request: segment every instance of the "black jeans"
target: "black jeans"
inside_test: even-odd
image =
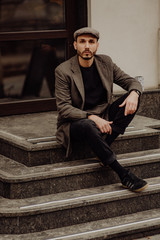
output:
[[[71,136],[71,141],[86,141],[89,145],[97,157],[101,160],[104,165],[110,165],[116,158],[116,157],[113,151],[111,150],[110,145],[115,139],[119,134],[123,134],[124,133],[126,128],[132,120],[134,117],[136,113],[125,116],[124,113],[125,107],[120,108],[119,106],[125,99],[128,95],[128,93],[121,97],[111,104],[108,111],[109,121],[113,121],[112,128],[112,133],[111,135],[103,134],[101,132],[94,122],[92,120],[88,119],[81,119],[73,122],[72,121],[70,130]],[[139,103],[138,106],[139,108]]]

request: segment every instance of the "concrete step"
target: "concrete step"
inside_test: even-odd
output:
[[[160,224],[160,209],[155,209],[133,214],[123,216],[123,218],[121,217],[110,218],[93,222],[90,222],[83,224],[74,225],[70,227],[59,228],[57,229],[40,232],[26,234],[12,235],[6,234],[8,235],[0,235],[0,239],[3,240],[51,240],[93,240],[109,239],[116,240],[159,240],[160,235],[149,236],[152,234],[159,232]],[[138,238],[142,236],[148,236],[143,238]]]
[[[120,240],[159,240],[160,235],[151,235],[159,233],[160,225],[160,209],[155,209],[141,212],[122,216],[124,217],[118,217],[89,222],[84,224],[79,224],[68,227],[59,228],[40,232],[25,234],[21,234],[11,235],[13,234],[0,235],[0,239],[5,240],[22,240],[20,239],[27,240],[100,240],[105,239]],[[144,238],[139,238],[142,237]]]
[[[71,161],[60,163],[36,166],[37,167],[28,167],[23,164],[17,162],[1,155],[0,158],[0,193],[3,197],[12,199],[15,198],[27,198],[70,191],[87,188],[96,187],[119,182],[119,179],[115,173],[108,167],[101,167],[98,160],[94,158],[88,159]],[[117,156],[118,160],[124,167],[128,168],[138,176],[142,178],[148,178],[160,176],[160,149],[155,149],[153,150],[144,151],[133,153],[121,154]]]
[[[159,235],[150,236],[138,239],[137,236],[145,236],[148,234],[159,232],[159,228],[160,226],[159,222],[160,216],[159,209],[155,209],[150,211],[139,212],[135,214],[125,215],[127,216],[106,219],[94,222],[87,223],[58,229],[51,230],[29,234],[17,235],[0,235],[0,239],[7,240],[38,240],[79,240],[77,239],[83,240],[87,240],[91,239],[94,240],[99,239],[97,240],[103,239],[132,240],[130,239],[138,240],[160,240]]]
[[[0,119],[0,154],[10,158],[24,164],[28,166],[35,166],[43,164],[49,164],[61,162],[65,161],[65,151],[62,146],[58,144],[55,137],[56,128],[56,124],[57,112],[48,112],[50,113],[32,114],[25,115],[19,116],[15,116],[5,117]],[[137,115],[123,136],[119,136],[117,140],[113,144],[112,149],[118,154],[147,150],[152,149],[160,148],[160,120],[151,119]],[[83,159],[86,158],[95,156],[85,143],[80,145],[75,143],[73,155],[69,159],[71,160]]]
[[[137,194],[122,188],[120,184],[116,184],[100,187],[67,192],[66,193],[52,194],[47,196],[31,198],[19,200],[12,200],[1,197],[0,200],[0,218],[1,234],[21,234],[42,231],[79,224],[126,215],[142,211],[150,210],[156,208],[160,208],[160,177],[157,177],[146,180],[149,182],[149,187],[141,193]]]

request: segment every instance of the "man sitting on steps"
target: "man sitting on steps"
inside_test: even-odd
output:
[[[110,147],[111,143],[116,139],[119,134],[123,134],[126,128],[132,120],[138,108],[140,97],[142,90],[141,84],[136,80],[125,73],[117,66],[112,61],[110,57],[105,55],[95,55],[99,45],[99,32],[94,29],[86,27],[78,30],[74,33],[74,47],[77,52],[77,55],[61,64],[56,68],[55,75],[56,79],[55,92],[57,105],[58,115],[57,131],[56,135],[58,142],[64,146],[67,150],[67,157],[71,152],[73,141],[86,141],[104,166],[109,165],[118,175],[123,186],[124,187],[136,192],[144,190],[148,185],[146,181],[137,177],[130,171],[126,169],[117,161],[116,156]],[[117,84],[127,91],[127,93],[114,102],[112,104],[112,99],[113,83]]]

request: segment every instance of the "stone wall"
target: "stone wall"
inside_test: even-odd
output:
[[[140,108],[138,114],[143,116],[152,117],[150,118],[160,119],[160,89],[156,89],[158,90],[146,91],[144,92],[141,98],[141,103]]]

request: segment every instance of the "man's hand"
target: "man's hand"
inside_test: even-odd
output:
[[[89,119],[95,122],[98,128],[100,129],[101,133],[106,133],[110,134],[112,133],[112,129],[110,125],[114,122],[110,122],[105,120],[101,118],[96,115],[89,115],[88,118]]]
[[[139,96],[138,93],[134,92],[136,91],[131,91],[129,95],[120,106],[119,104],[119,107],[124,107],[125,105],[125,110],[124,115],[126,116],[130,114],[134,114],[136,112],[138,104],[138,100]]]

